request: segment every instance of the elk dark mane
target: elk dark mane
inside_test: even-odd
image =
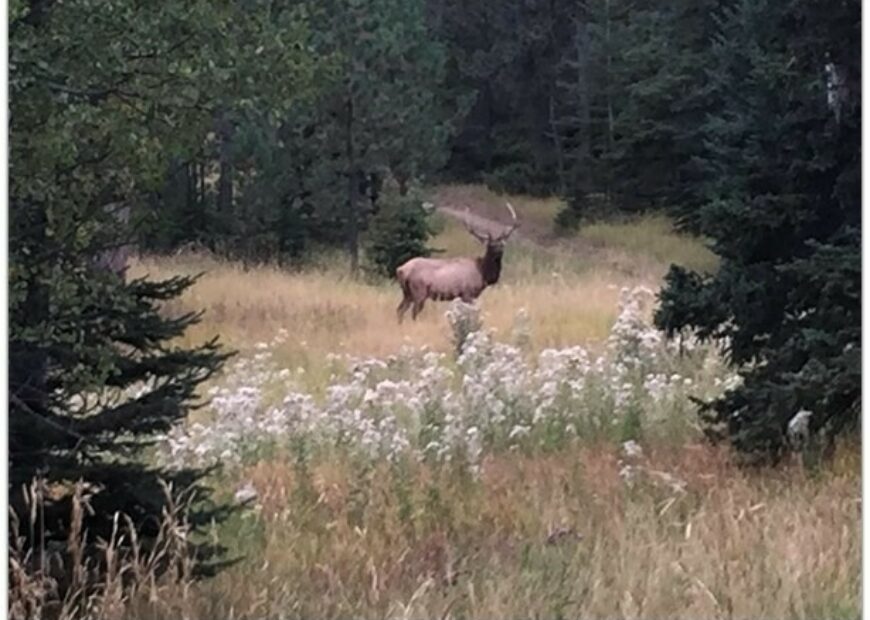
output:
[[[500,277],[502,266],[502,253],[491,251],[488,246],[487,251],[483,256],[476,259],[481,273],[485,282],[489,286],[498,283]]]

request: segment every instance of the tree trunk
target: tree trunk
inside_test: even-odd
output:
[[[607,52],[606,61],[606,94],[608,121],[607,144],[607,152],[608,156],[612,154],[614,143],[614,118],[612,100],[612,88],[613,80],[612,76],[611,31],[611,23],[610,0],[605,0],[605,13],[606,29],[605,36]],[[608,204],[610,203],[612,187],[612,168],[609,157],[606,160],[607,171],[605,175],[605,197]]]
[[[588,60],[589,56],[589,32],[588,23],[578,21],[576,37],[577,73],[578,92],[579,122],[581,129],[581,137],[578,150],[578,161],[579,165],[577,182],[584,200],[590,191],[590,149],[592,137],[591,127],[590,96],[591,87],[589,80]]]
[[[231,152],[233,135],[233,125],[228,113],[225,109],[220,114],[218,121],[219,153],[219,172],[217,206],[218,211],[222,217],[227,218],[231,217],[233,206],[233,165]]]
[[[567,185],[566,180],[566,170],[565,157],[563,143],[556,119],[554,92],[551,91],[548,104],[548,111],[549,117],[548,122],[550,129],[556,154],[559,191],[559,195],[565,195]]]
[[[403,172],[396,172],[394,169],[393,174],[397,182],[398,186],[399,196],[406,196],[408,192],[409,188],[409,176]]]
[[[492,172],[494,153],[494,142],[492,137],[493,131],[493,97],[491,88],[488,79],[484,86],[485,136],[484,134],[485,154],[485,172]]]
[[[49,398],[46,382],[48,366],[48,354],[44,348],[35,346],[29,341],[18,341],[13,333],[10,333],[9,352],[9,404],[11,416],[10,423],[11,443],[9,448],[20,447],[20,439],[16,431],[16,425],[29,426],[35,421],[31,419],[22,420],[20,408],[24,408],[29,415],[46,412]],[[45,328],[50,312],[50,289],[43,279],[34,273],[28,281],[24,305],[25,313],[20,319],[28,329]],[[54,249],[46,233],[48,226],[48,219],[45,207],[39,206],[23,207],[24,214],[15,217],[29,217],[27,223],[34,232],[34,246],[47,253]]]
[[[347,240],[350,257],[350,269],[352,277],[357,274],[359,258],[359,243],[358,208],[357,201],[359,177],[357,166],[354,141],[354,111],[352,86],[348,90],[346,125],[346,155],[347,159],[348,205]]]
[[[199,177],[199,198],[200,208],[204,214],[206,210],[206,190],[205,183],[206,167],[205,162],[200,162],[198,167],[199,171],[198,175]]]
[[[118,240],[118,245],[102,250],[94,259],[94,263],[97,267],[114,273],[123,279],[125,278],[128,262],[133,249],[129,243],[122,243]],[[122,206],[118,203],[112,203],[105,206],[104,210],[117,220],[121,234],[117,236],[129,241],[129,233],[128,228],[130,217],[130,205]]]
[[[186,187],[186,211],[188,215],[186,236],[189,237],[184,241],[190,241],[201,229],[201,222],[199,204],[197,198],[197,186],[196,165],[192,162],[187,162],[184,168]]]

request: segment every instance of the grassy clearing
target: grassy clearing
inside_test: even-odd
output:
[[[172,310],[206,309],[205,321],[191,330],[186,338],[197,342],[219,334],[228,345],[245,349],[258,342],[271,339],[282,327],[295,336],[281,350],[287,363],[307,368],[330,351],[379,356],[395,353],[402,345],[446,347],[445,304],[430,303],[416,322],[407,321],[399,327],[394,312],[402,296],[394,282],[369,283],[348,278],[343,266],[292,273],[268,265],[245,271],[240,266],[203,257],[186,256],[177,258],[141,258],[131,273],[159,278],[178,273],[207,272],[202,279]],[[518,310],[525,307],[536,327],[536,346],[559,346],[604,338],[615,317],[616,303],[620,287],[655,283],[651,276],[613,272],[610,268],[566,264],[532,246],[511,246],[502,283],[486,292],[480,300],[487,325],[507,334]],[[478,250],[466,240],[467,234],[451,223],[436,243],[451,247],[464,246],[467,251]]]
[[[583,226],[579,234],[579,238],[599,247],[620,249],[631,254],[644,256],[663,263],[671,262],[703,272],[714,271],[718,263],[717,257],[696,238],[675,231],[672,222],[662,215],[646,215],[627,221],[594,223]]]
[[[438,618],[582,617],[587,618],[788,618],[853,617],[859,616],[860,570],[856,542],[860,537],[859,496],[854,453],[841,456],[840,471],[812,479],[796,468],[760,476],[735,469],[721,453],[693,445],[640,460],[648,472],[669,472],[686,483],[685,492],[675,492],[649,474],[628,488],[619,474],[623,464],[613,448],[589,446],[558,456],[528,458],[517,455],[491,459],[484,465],[481,482],[473,483],[459,473],[437,472],[415,465],[363,469],[341,458],[306,469],[278,460],[253,466],[246,474],[261,494],[261,511],[237,522],[240,548],[252,556],[239,571],[247,577],[242,583],[230,572],[203,586],[198,604],[219,600],[220,608],[234,607],[240,617],[276,617],[290,609],[297,617]]]
[[[187,335],[194,342],[219,334],[229,346],[245,349],[272,337],[283,327],[296,337],[281,350],[287,363],[310,370],[313,363],[327,352],[382,356],[397,351],[403,344],[445,346],[444,304],[429,303],[418,321],[396,326],[395,308],[402,297],[394,282],[349,279],[343,257],[330,256],[301,271],[291,272],[267,265],[245,270],[239,265],[201,256],[184,255],[177,257],[142,258],[131,268],[132,275],[159,278],[178,273],[207,273],[175,310],[206,310],[205,320]],[[501,284],[486,291],[479,301],[488,325],[504,335],[509,331],[517,311],[525,307],[535,328],[535,347],[557,347],[603,339],[614,319],[618,292],[623,287],[643,285],[656,289],[673,255],[685,266],[710,265],[708,253],[697,240],[673,234],[663,218],[648,218],[639,222],[601,225],[583,233],[575,240],[519,239],[508,247]],[[504,219],[503,198],[477,186],[452,186],[438,190],[435,198],[452,204],[469,205],[477,212]],[[508,197],[519,213],[524,232],[548,233],[561,204],[557,200]],[[436,225],[441,230],[431,244],[447,256],[479,254],[480,246],[455,219],[438,215]]]
[[[482,186],[474,185],[451,185],[438,188],[432,194],[432,201],[460,208],[469,207],[472,211],[503,222],[508,221],[504,203],[509,200],[515,208],[522,223],[521,230],[545,245],[547,254],[556,258],[557,263],[564,266],[576,262],[578,266],[588,264],[591,258],[597,268],[606,267],[618,272],[634,273],[654,278],[672,263],[696,270],[707,272],[714,270],[718,263],[716,256],[696,237],[678,232],[670,219],[661,214],[645,215],[584,224],[573,238],[555,238],[553,222],[565,205],[560,199],[500,195]],[[571,261],[570,256],[585,255],[585,260]]]
[[[563,202],[557,198],[543,198],[527,196],[503,195],[496,193],[482,185],[454,184],[439,187],[433,190],[431,198],[436,204],[451,206],[462,209],[468,207],[474,212],[504,222],[508,216],[504,205],[507,200],[516,210],[524,230],[540,235],[548,235],[552,230],[554,219],[563,206]]]

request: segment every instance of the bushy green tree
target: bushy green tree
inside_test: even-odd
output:
[[[674,211],[684,225],[691,226],[698,208],[701,176],[695,162],[704,145],[700,131],[711,100],[707,74],[712,52],[713,10],[719,0],[700,2],[674,2],[667,4],[602,0],[586,4],[575,20],[575,32],[558,65],[557,96],[554,115],[563,154],[567,207],[558,224],[569,228],[585,217],[597,217],[615,210],[633,212],[650,209]]]
[[[377,213],[372,219],[365,241],[365,254],[368,268],[376,274],[387,277],[393,277],[397,268],[410,258],[430,256],[431,250],[426,246],[431,233],[428,215],[420,199],[413,193],[402,195],[395,191],[386,194]]]
[[[146,208],[148,195],[162,183],[168,159],[187,156],[210,126],[208,57],[199,55],[228,17],[208,2],[170,2],[147,6],[120,0],[96,3],[88,0],[71,0],[60,3],[13,2],[10,8],[10,272],[9,412],[10,498],[15,507],[21,497],[20,486],[37,475],[60,491],[80,479],[91,485],[93,511],[84,523],[90,535],[108,535],[116,510],[130,515],[146,540],[165,502],[158,479],[199,488],[199,500],[205,500],[201,471],[166,471],[142,458],[159,434],[183,418],[196,401],[196,388],[219,368],[226,355],[214,341],[191,347],[177,346],[178,337],[199,318],[197,314],[171,315],[160,309],[191,285],[192,278],[181,277],[159,282],[128,278],[100,267],[97,260],[106,250],[131,242],[131,230],[120,225],[116,211],[130,207]],[[67,534],[70,495],[62,492],[46,498],[44,529],[36,535],[63,540]],[[220,510],[200,502],[194,523],[216,516]]]
[[[286,143],[286,118],[301,108],[311,108],[317,89],[323,87],[325,60],[313,52],[304,3],[255,2],[226,2],[214,6],[215,15],[222,15],[220,27],[210,31],[201,39],[198,53],[202,59],[200,87],[209,92],[201,101],[203,117],[210,120],[186,154],[167,154],[165,182],[154,192],[143,214],[147,224],[139,231],[139,240],[148,250],[169,251],[192,242],[235,259],[257,260],[298,253],[306,231],[304,226],[289,228],[287,222],[307,224],[298,217],[300,209],[297,177],[306,175],[279,154],[298,145]]]
[[[442,167],[445,141],[452,128],[451,99],[442,97],[444,50],[427,25],[424,1],[362,3],[350,0],[324,2],[230,2],[223,10],[232,10],[236,18],[221,31],[221,37],[208,41],[209,70],[218,89],[208,108],[213,120],[191,162],[161,188],[150,212],[153,225],[146,237],[149,247],[162,251],[197,239],[223,255],[245,260],[298,259],[315,245],[345,245],[355,266],[360,239],[377,208],[378,188],[389,174],[404,188]],[[203,190],[204,175],[210,175],[217,181]]]
[[[373,182],[391,170],[402,180],[419,175],[438,162],[445,135],[444,118],[439,112],[437,93],[445,60],[442,46],[431,36],[425,18],[424,0],[378,0],[371,2],[356,0],[330,0],[318,3],[311,10],[315,47],[320,55],[334,59],[332,81],[317,101],[327,125],[321,130],[323,150],[339,155],[326,161],[334,170],[336,184],[344,188],[343,208],[346,246],[351,259],[351,271],[357,270],[360,234],[375,206],[371,193]]]
[[[829,439],[858,425],[860,413],[861,320],[860,315],[860,3],[855,0],[828,5],[798,0],[788,2],[744,1],[722,12],[714,48],[716,63],[712,68],[716,109],[704,128],[706,150],[703,161],[706,201],[698,214],[699,225],[722,260],[718,273],[707,277],[674,267],[668,275],[657,322],[671,333],[691,327],[703,337],[725,339],[732,362],[740,369],[743,385],[704,407],[711,435],[725,437],[744,452],[777,457],[789,443],[789,423],[801,410],[810,412],[809,435]]]
[[[520,3],[504,0],[470,4],[459,0],[429,0],[431,21],[447,47],[449,60],[446,76],[446,92],[452,96],[453,108],[458,113],[457,130],[450,140],[450,156],[444,176],[463,180],[484,181],[499,190],[547,194],[560,189],[560,172],[563,168],[560,133],[553,123],[556,100],[556,68],[561,54],[573,31],[573,18],[579,5],[568,1],[532,0]]]

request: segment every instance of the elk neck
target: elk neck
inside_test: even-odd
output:
[[[499,281],[502,265],[502,251],[489,247],[487,247],[485,254],[481,257],[477,258],[477,264],[484,281],[488,285],[494,285]]]

